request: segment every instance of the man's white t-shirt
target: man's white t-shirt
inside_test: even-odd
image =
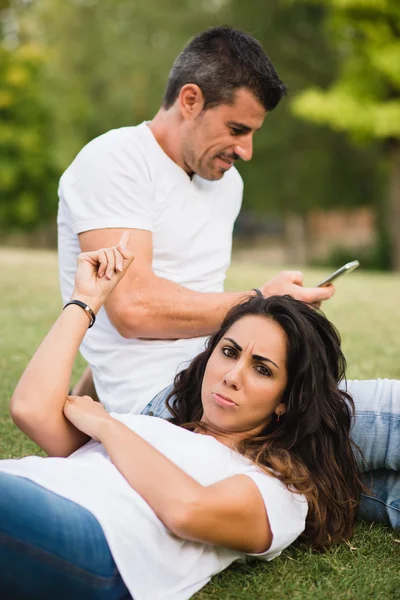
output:
[[[107,228],[131,228],[151,231],[153,240],[153,270],[156,275],[196,291],[205,292],[221,292],[230,261],[233,225],[241,206],[243,183],[234,166],[218,181],[207,181],[196,175],[192,179],[166,155],[155,139],[146,122],[138,126],[112,130],[86,145],[60,179],[59,191],[60,199],[58,217],[60,279],[63,302],[69,301],[72,292],[77,258],[80,251],[78,234],[86,231]],[[139,413],[155,395],[172,381],[177,371],[203,349],[205,338],[166,340],[125,339],[120,336],[102,308],[98,316],[95,327],[89,330],[81,346],[81,352],[92,368],[96,387],[99,397],[109,411]]]
[[[0,461],[0,470],[27,478],[89,510],[98,520],[103,530],[118,569],[134,600],[187,600],[208,582],[213,575],[223,570],[235,560],[241,559],[245,556],[237,551],[182,539],[170,533],[143,498],[132,488],[110,460],[102,444],[92,440],[68,458],[52,458],[30,457]],[[255,482],[263,498],[273,536],[272,545],[266,553],[255,556],[267,560],[275,558],[303,532],[308,509],[306,499],[301,495],[292,493],[278,480],[262,471],[250,461],[209,436],[188,431],[174,425],[163,419],[141,415],[118,415],[113,415],[145,439],[184,471],[203,485],[207,486],[236,474],[245,474]],[[141,459],[133,456],[132,461]]]

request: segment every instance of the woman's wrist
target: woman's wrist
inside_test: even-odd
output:
[[[118,429],[118,425],[120,425],[120,422],[112,417],[110,414],[105,411],[104,418],[99,421],[96,433],[96,437],[100,442],[104,444],[111,435],[112,437],[114,429]]]
[[[77,300],[86,304],[92,310],[94,314],[97,314],[104,303],[105,298],[94,297],[85,295],[80,293],[74,289],[72,294],[70,300]]]

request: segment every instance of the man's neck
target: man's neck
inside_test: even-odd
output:
[[[176,163],[180,167],[189,175],[187,168],[182,158],[181,151],[180,128],[180,124],[179,117],[174,113],[173,109],[166,111],[165,109],[161,108],[149,124],[149,127],[153,134],[157,142],[170,159]]]

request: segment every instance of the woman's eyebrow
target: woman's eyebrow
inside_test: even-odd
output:
[[[270,359],[269,358],[258,355],[252,355],[252,358],[256,360],[272,363],[278,370],[279,368],[279,367],[275,362]]]
[[[275,362],[268,358],[260,355],[252,355],[253,360],[263,361],[271,363],[277,368],[279,369],[279,367]],[[236,341],[231,338],[226,337],[224,339],[232,343],[236,350],[241,351],[243,351],[241,347]]]
[[[226,337],[224,339],[232,343],[236,350],[241,351],[242,351],[242,347],[234,340],[231,338]]]

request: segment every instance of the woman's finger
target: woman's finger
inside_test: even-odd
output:
[[[129,231],[124,231],[122,235],[120,240],[119,245],[121,245],[127,249],[128,247],[130,235]]]
[[[111,279],[115,272],[116,265],[116,261],[114,252],[113,248],[106,248],[108,249],[104,249],[104,250],[107,260],[106,278]]]
[[[104,250],[99,250],[97,253],[98,268],[97,273],[98,277],[100,278],[104,276],[106,272],[108,264],[108,262],[106,254]]]
[[[116,269],[117,271],[121,272],[123,271],[124,259],[117,247],[113,247],[115,259]]]
[[[116,247],[121,254],[124,259],[125,260],[132,261],[134,257],[133,256],[132,252],[128,249],[129,237],[129,233],[128,231],[124,231],[118,244]]]

